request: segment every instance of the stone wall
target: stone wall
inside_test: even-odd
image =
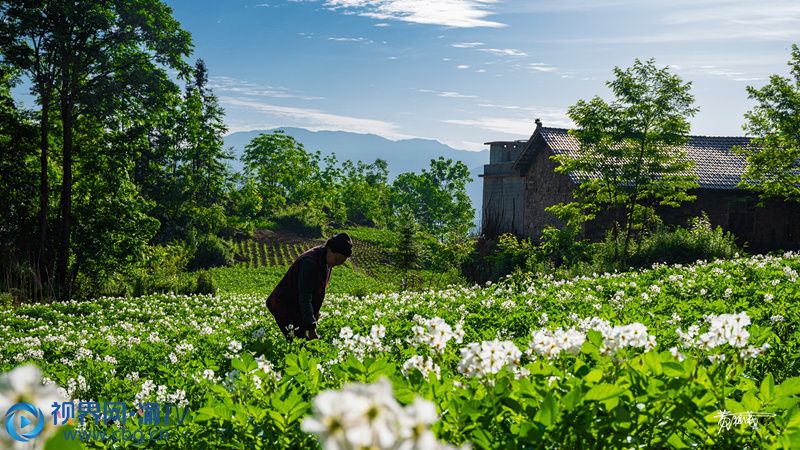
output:
[[[548,147],[538,147],[534,159],[525,176],[525,191],[524,236],[533,238],[534,242],[538,240],[543,229],[549,224],[560,228],[563,224],[553,215],[545,211],[546,207],[559,203],[573,201],[572,192],[574,185],[567,175],[555,172],[556,162],[548,159],[553,153]]]
[[[483,178],[482,233],[487,236],[493,237],[503,233],[513,233],[519,235],[524,233],[523,225],[524,195],[524,178],[515,173],[495,174],[485,174]]]
[[[495,236],[508,231],[522,237],[531,237],[536,243],[546,225],[563,226],[553,215],[545,211],[546,207],[559,203],[573,201],[572,193],[575,187],[568,176],[555,172],[556,163],[548,158],[553,152],[547,147],[541,146],[535,150],[534,158],[524,177],[508,172],[504,164],[487,165],[484,180],[483,211],[483,233],[488,236]],[[760,252],[777,249],[800,250],[800,205],[777,200],[768,201],[761,207],[757,206],[757,198],[751,193],[738,190],[697,189],[691,192],[697,199],[678,208],[666,207],[657,207],[656,211],[666,224],[686,226],[690,218],[698,216],[705,211],[713,227],[720,226],[736,235],[738,245],[744,245],[747,251]],[[584,226],[583,237],[594,240],[601,239],[615,218],[622,223],[622,211],[605,211],[598,214],[596,219]]]

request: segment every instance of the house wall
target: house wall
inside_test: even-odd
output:
[[[697,217],[704,211],[708,216],[712,227],[720,226],[736,235],[737,243],[748,251],[761,252],[777,249],[790,250],[800,249],[800,205],[777,200],[765,202],[761,207],[757,206],[757,199],[753,194],[738,190],[697,189],[690,192],[698,198],[677,208],[657,206],[656,211],[666,224],[686,226],[690,218]],[[524,205],[524,232],[518,235],[538,240],[543,229],[549,224],[559,227],[564,225],[551,214],[544,212],[545,208],[554,204],[573,200],[572,193],[575,186],[566,175],[555,172],[556,163],[547,157],[553,153],[548,148],[538,150],[525,178]],[[605,211],[597,214],[597,218],[584,226],[583,237],[595,240],[601,239],[615,218],[621,222],[622,211]]]
[[[698,216],[705,210],[713,227],[720,226],[736,236],[738,244],[751,251],[765,251],[777,249],[800,249],[800,205],[779,200],[766,201],[763,206],[757,206],[758,200],[754,194],[739,190],[696,189],[691,193],[697,196],[697,200],[677,208],[661,208],[657,210],[666,223],[684,225],[688,222],[689,218]]]
[[[503,233],[513,233],[519,235],[524,234],[523,223],[524,197],[524,178],[515,173],[492,174],[489,166],[485,166],[483,180],[482,231],[484,235],[493,237]]]
[[[538,240],[543,229],[549,224],[561,228],[564,224],[550,213],[545,211],[545,208],[558,203],[572,201],[573,184],[567,175],[555,172],[556,163],[548,158],[554,153],[547,147],[536,148],[536,153],[533,161],[524,177],[525,185],[524,236],[532,237],[534,241]]]
[[[483,233],[488,236],[495,236],[508,231],[522,237],[530,237],[537,241],[546,225],[562,227],[562,223],[544,209],[552,205],[573,200],[572,193],[575,186],[567,175],[554,172],[557,164],[548,157],[554,153],[546,146],[535,150],[534,160],[523,177],[509,172],[511,163],[501,162],[485,166],[483,205]],[[757,206],[757,198],[751,193],[739,190],[697,189],[690,192],[698,198],[677,208],[657,206],[656,211],[666,224],[686,226],[690,218],[699,216],[703,210],[708,216],[712,227],[720,226],[736,236],[738,244],[751,252],[761,252],[778,249],[787,250],[800,250],[800,205],[779,200],[766,201],[763,206]],[[621,222],[622,211],[605,211],[597,214],[597,218],[584,226],[583,237],[595,240],[601,239],[615,218]]]
[[[493,237],[503,233],[513,233],[519,235],[524,234],[523,223],[524,199],[524,179],[517,171],[513,170],[513,165],[525,147],[526,141],[508,141],[490,143],[490,164],[484,166],[483,181],[482,218],[482,234]]]

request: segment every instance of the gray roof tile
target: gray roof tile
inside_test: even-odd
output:
[[[694,170],[698,178],[698,183],[701,188],[720,189],[735,189],[744,171],[746,161],[744,157],[736,154],[732,150],[732,146],[748,146],[750,138],[740,137],[689,136],[687,142],[683,147],[686,151],[687,157],[695,162]],[[579,151],[579,142],[575,137],[569,134],[567,129],[543,127],[538,130],[541,136],[550,148],[557,154],[571,154]],[[577,177],[570,175],[574,182],[586,174],[577,174]],[[536,134],[530,138],[532,142]],[[527,148],[526,153],[533,149]]]

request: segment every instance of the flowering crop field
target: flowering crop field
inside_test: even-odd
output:
[[[29,306],[0,310],[0,403],[3,408],[24,398],[44,409],[55,398],[126,402],[130,409],[143,402],[175,403],[189,411],[183,423],[170,425],[169,441],[138,442],[139,447],[172,449],[231,448],[485,448],[800,448],[800,314],[798,280],[799,253],[670,266],[658,265],[643,271],[560,280],[519,275],[489,286],[457,287],[439,291],[326,297],[319,325],[321,340],[286,342],[264,306],[264,296],[244,293],[215,296],[152,295],[134,298],[102,298],[87,302]],[[96,439],[62,448],[135,448],[137,442],[105,442]],[[120,428],[120,420],[96,423],[88,419],[76,430],[90,432]],[[48,424],[45,431],[58,440],[62,429]],[[38,365],[45,379],[38,384],[38,373],[26,364]],[[128,430],[147,426],[127,421]]]

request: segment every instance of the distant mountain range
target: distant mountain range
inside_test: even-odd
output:
[[[482,199],[482,179],[477,176],[483,172],[483,165],[489,162],[489,150],[477,152],[455,149],[436,140],[422,139],[412,139],[393,141],[373,134],[362,134],[340,131],[312,131],[300,128],[279,128],[299,142],[310,152],[319,151],[323,157],[335,152],[338,161],[350,160],[370,163],[379,158],[387,161],[391,180],[400,173],[409,172],[418,172],[428,167],[431,159],[435,159],[441,156],[463,162],[470,170],[473,181],[467,185],[467,192],[476,211],[475,223],[480,223]],[[275,130],[258,130],[232,133],[224,138],[226,147],[233,147],[236,160],[230,162],[234,170],[241,171],[243,166],[239,159],[248,143],[255,137],[263,133],[269,133]]]

